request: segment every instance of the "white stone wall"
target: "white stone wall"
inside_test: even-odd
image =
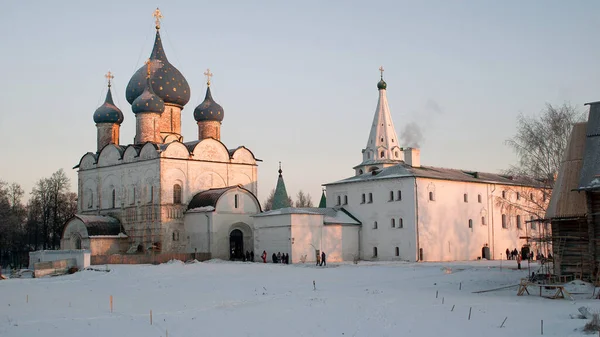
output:
[[[338,195],[342,206],[362,222],[362,227],[360,234],[360,258],[366,260],[401,260],[416,261],[416,216],[414,184],[414,178],[378,180],[327,186],[327,207],[333,207],[338,206]],[[398,191],[401,191],[401,199],[397,200]],[[394,198],[390,201],[390,192],[394,193]],[[369,194],[372,194],[372,202],[369,202]],[[361,201],[363,193],[365,197],[365,202]],[[396,246],[400,253],[396,257]],[[346,196],[349,202],[343,204]],[[377,251],[377,257],[374,253],[375,247]],[[392,227],[392,219],[394,219],[394,227]]]
[[[298,262],[299,256],[294,245],[291,242],[291,226],[292,218],[288,213],[283,215],[263,216],[254,218],[254,244],[255,260],[259,261],[263,251],[267,251],[267,262],[272,262],[272,254],[277,252],[288,253],[290,257],[290,263],[294,263]]]
[[[90,266],[90,260],[91,252],[88,250],[83,249],[79,250],[45,250],[30,252],[29,255],[29,269],[33,269],[35,263],[42,262],[56,261],[60,260],[75,259],[78,268],[81,269],[86,268]]]

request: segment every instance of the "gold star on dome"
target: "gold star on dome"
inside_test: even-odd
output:
[[[151,62],[149,58],[145,63],[147,67],[147,78],[150,78],[151,70]]]

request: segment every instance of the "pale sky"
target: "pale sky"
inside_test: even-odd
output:
[[[600,13],[599,1],[315,1],[167,1],[159,2],[108,0],[100,1],[11,1],[3,4],[0,34],[2,78],[0,89],[3,109],[0,119],[4,155],[0,161],[0,179],[22,184],[28,198],[35,181],[63,167],[76,191],[77,173],[72,168],[87,151],[96,152],[96,128],[91,116],[104,99],[106,87],[104,75],[110,69],[114,74],[113,97],[126,117],[121,127],[121,144],[132,143],[136,122],[123,93],[130,78],[150,55],[155,31],[152,14],[157,4],[164,15],[161,32],[165,50],[170,62],[182,72],[191,86],[192,97],[182,113],[182,131],[185,141],[197,140],[197,127],[193,118],[193,109],[203,100],[206,87],[203,72],[211,68],[213,97],[225,110],[221,139],[229,149],[244,145],[260,158],[258,191],[261,203],[276,183],[278,161],[282,161],[288,193],[294,197],[300,188],[310,193],[317,204],[322,184],[352,176],[352,167],[360,163],[377,103],[378,67],[383,65],[392,117],[399,137],[410,122],[420,126],[424,139],[420,144],[422,165],[495,172],[508,168],[516,158],[503,142],[514,134],[517,113],[537,114],[547,102],[560,105],[566,100],[583,109],[583,103],[600,100],[600,23],[594,15]]]

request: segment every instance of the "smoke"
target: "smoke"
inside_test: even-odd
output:
[[[424,139],[420,126],[415,122],[411,122],[406,124],[403,129],[401,133],[401,139],[403,146],[412,147],[418,148]]]

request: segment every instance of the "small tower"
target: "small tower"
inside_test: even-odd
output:
[[[150,79],[152,90],[164,103],[165,107],[157,122],[160,138],[157,142],[166,143],[176,140],[183,141],[181,133],[181,111],[190,99],[190,88],[188,83],[184,76],[168,60],[162,44],[160,33],[162,14],[158,8],[152,13],[155,20],[156,35],[153,48],[149,59],[150,63]],[[147,66],[143,66],[137,70],[128,83],[126,90],[126,95],[127,101],[131,104],[144,91],[147,74]]]
[[[290,201],[286,189],[283,177],[282,176],[281,162],[279,162],[279,168],[278,172],[279,174],[277,183],[273,199],[272,208],[270,209],[274,210],[282,208],[291,207]]]
[[[325,190],[323,187],[322,194],[318,207],[319,208],[326,208],[326,199]]]
[[[220,130],[222,121],[224,117],[224,112],[221,106],[213,100],[210,88],[210,78],[212,74],[208,68],[204,74],[207,78],[207,89],[205,99],[194,111],[194,117],[197,122],[198,128],[198,139],[201,140],[207,138],[213,138],[220,141]]]
[[[111,87],[111,81],[114,77],[110,71],[105,76],[108,80],[108,89],[104,103],[95,111],[93,118],[97,128],[97,150],[98,152],[104,147],[109,144],[119,144],[120,126],[124,119],[123,114],[119,108],[115,106],[112,98]]]
[[[136,129],[135,144],[141,144],[151,142],[157,143],[161,142],[160,132],[160,128],[159,124],[161,115],[165,107],[163,100],[155,94],[152,88],[150,77],[150,69],[151,63],[149,59],[146,63],[147,67],[147,73],[146,84],[143,92],[132,103],[132,110],[136,116]]]
[[[366,148],[362,150],[363,160],[360,164],[355,167],[356,175],[367,173],[367,172],[398,164],[404,159],[403,152],[399,146],[398,139],[391,116],[386,94],[387,84],[383,79],[383,67],[380,67],[381,78],[377,85],[379,93],[379,99],[370,132]]]

